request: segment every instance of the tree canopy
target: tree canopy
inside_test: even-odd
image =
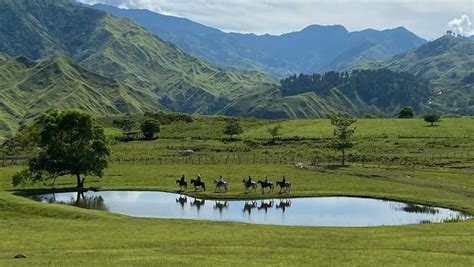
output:
[[[409,105],[413,107],[418,107],[420,103],[427,101],[431,93],[428,83],[407,72],[395,72],[388,69],[380,69],[376,70],[354,70],[350,72],[337,72],[333,71],[322,74],[308,74],[293,75],[280,81],[281,85],[281,91],[283,96],[289,96],[312,92],[325,97],[331,93],[331,89],[336,88],[349,97],[357,98],[362,100],[366,103],[382,107],[389,107],[394,108],[400,105]]]
[[[231,139],[234,135],[238,135],[243,133],[244,131],[240,124],[240,121],[237,119],[231,119],[229,120],[228,120],[226,125],[224,129],[224,134],[230,136]]]
[[[331,143],[330,146],[337,151],[341,152],[341,162],[344,167],[345,163],[345,155],[347,150],[353,147],[354,144],[351,139],[353,134],[355,133],[355,128],[349,127],[357,121],[357,120],[349,115],[341,113],[330,115],[331,123],[334,127],[333,134],[334,138]]]
[[[412,108],[407,106],[408,107],[403,107],[399,112],[399,113],[398,117],[401,118],[413,118],[414,116],[414,112]]]
[[[45,179],[55,179],[58,177],[69,175],[75,176],[77,180],[77,187],[82,189],[84,184],[85,178],[81,179],[81,175],[94,175],[100,177],[103,175],[103,170],[107,167],[110,150],[103,128],[99,126],[91,115],[83,112],[67,110],[67,111],[52,110],[40,116],[31,127],[37,128],[37,136],[36,140],[39,151],[37,155],[28,162],[28,169],[14,176],[13,181],[14,186],[31,182],[41,181]]]
[[[153,139],[155,135],[155,134],[160,132],[160,125],[158,120],[150,118],[147,118],[141,125],[141,130],[146,140],[147,139]]]
[[[430,123],[430,126],[434,126],[434,123],[439,122],[441,118],[440,115],[436,114],[427,114],[423,117],[424,119],[424,121]]]

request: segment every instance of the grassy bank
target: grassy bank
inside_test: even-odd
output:
[[[57,205],[40,204],[12,194],[9,178],[19,167],[1,168],[0,217],[2,221],[0,251],[0,265],[28,264],[33,265],[70,265],[75,264],[100,265],[148,265],[152,264],[235,265],[295,264],[348,265],[458,265],[472,266],[474,262],[474,221],[439,224],[414,225],[393,227],[353,228],[289,227],[191,221],[129,218],[124,216]],[[192,195],[207,197],[226,197],[230,198],[261,197],[260,193],[244,195],[240,182],[243,176],[253,173],[254,177],[287,175],[294,184],[293,196],[341,195],[367,196],[410,201],[458,209],[473,213],[474,178],[471,172],[452,171],[363,168],[300,170],[290,166],[258,165],[220,165],[198,166],[191,165],[155,166],[125,165],[111,165],[103,179],[89,178],[86,185],[104,189],[160,190],[170,191],[177,190],[174,181],[181,174],[192,176],[199,172],[207,182],[218,175],[223,175],[232,182],[229,194],[202,193],[188,192]],[[70,187],[74,185],[73,178],[60,179],[58,187]],[[12,260],[16,253],[24,253],[28,258],[24,260]]]

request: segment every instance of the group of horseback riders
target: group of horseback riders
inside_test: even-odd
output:
[[[256,191],[259,184],[260,185],[262,193],[265,193],[265,189],[268,189],[268,192],[273,192],[274,187],[273,183],[269,181],[267,175],[263,180],[253,181],[251,176],[247,176],[249,177],[242,180],[244,187],[245,194],[251,191]],[[229,183],[224,180],[223,176],[218,177],[220,178],[214,180],[215,192],[220,191],[223,189],[227,192],[229,187]],[[206,186],[202,179],[201,175],[198,174],[197,179],[191,179],[190,182],[194,187],[195,191],[199,189],[202,191],[206,191]],[[286,180],[285,176],[283,176],[281,181],[277,181],[276,185],[280,187],[280,192],[289,192],[291,189],[291,183]],[[179,184],[180,190],[185,191],[187,190],[187,182],[183,174],[180,179],[176,180],[176,184]]]

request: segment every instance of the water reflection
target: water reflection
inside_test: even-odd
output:
[[[187,202],[187,197],[182,195],[180,195],[180,197],[176,199],[176,203],[179,203],[182,209],[184,209],[185,205]]]
[[[266,214],[270,208],[271,209],[273,207],[274,201],[272,200],[262,200],[260,206],[259,205],[258,210],[264,210]]]
[[[105,191],[106,192],[65,193],[38,195],[30,198],[46,203],[55,203],[113,212],[136,217],[186,219],[243,222],[261,224],[316,226],[371,226],[428,223],[437,223],[447,221],[467,220],[471,217],[460,212],[446,209],[415,204],[373,199],[342,197],[322,197],[286,199],[248,200],[244,201],[224,200],[204,200],[182,195],[161,192]]]
[[[417,213],[434,214],[432,215],[439,213],[439,210],[436,209],[432,207],[427,206],[423,206],[415,204],[408,203],[403,207],[402,208],[403,211],[411,213]]]
[[[191,206],[194,207],[196,207],[198,211],[202,208],[201,207],[205,205],[205,200],[201,199],[193,199],[195,200],[191,202]]]
[[[102,196],[87,196],[82,192],[76,192],[75,197],[71,196],[69,199],[61,200],[56,200],[56,194],[52,194],[44,195],[33,196],[32,198],[37,201],[65,205],[74,206],[87,209],[92,209],[105,211],[109,211]]]
[[[226,201],[215,201],[214,209],[220,211],[218,212],[222,214],[223,210],[228,208],[229,206],[228,202]]]
[[[276,208],[279,209],[281,209],[284,213],[287,208],[291,207],[291,200],[287,199],[285,200],[280,200],[280,202],[281,203],[277,204]]]
[[[257,208],[257,201],[245,201],[245,203],[243,209],[243,213],[248,213],[248,215],[250,215],[252,210],[253,209]]]

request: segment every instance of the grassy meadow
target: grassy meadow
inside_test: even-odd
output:
[[[365,165],[355,164],[345,168],[323,165],[311,165],[308,159],[317,154],[322,159],[336,155],[325,146],[331,135],[331,127],[328,120],[263,121],[247,120],[241,122],[246,132],[234,142],[223,142],[221,133],[225,123],[219,118],[200,118],[189,124],[179,123],[163,126],[159,139],[153,141],[117,142],[112,145],[111,163],[103,178],[86,177],[86,186],[104,190],[156,190],[176,192],[175,180],[184,173],[188,179],[199,173],[208,184],[221,174],[231,183],[229,193],[214,193],[211,185],[206,192],[188,191],[188,195],[207,198],[251,199],[263,197],[260,192],[244,194],[241,180],[250,174],[256,179],[268,175],[273,181],[284,175],[293,183],[293,191],[284,197],[315,196],[361,196],[412,202],[454,209],[474,215],[474,195],[473,148],[474,118],[445,118],[435,127],[429,127],[420,119],[403,120],[391,119],[358,120],[357,125],[356,144],[350,153],[371,158]],[[0,170],[0,266],[77,265],[107,266],[128,265],[140,266],[161,265],[235,266],[290,265],[373,265],[474,266],[474,220],[436,224],[352,228],[316,227],[294,227],[203,221],[134,218],[105,212],[51,204],[41,204],[23,197],[27,193],[51,191],[49,183],[29,186],[25,188],[12,188],[10,177],[24,166],[8,165]],[[381,164],[377,156],[418,159],[419,163],[408,168],[399,164]],[[270,143],[267,128],[277,124],[282,124],[282,134],[276,143]],[[76,186],[73,177],[64,177],[57,180],[56,189],[62,190]],[[245,161],[238,158],[287,156],[285,161]],[[177,151],[181,149],[194,149],[196,154],[188,158],[179,157]],[[111,138],[121,134],[117,129],[108,128],[107,133]],[[304,163],[305,169],[295,168],[292,160]],[[20,260],[12,259],[18,252],[28,257]],[[264,197],[281,197],[278,190]],[[259,145],[247,146],[247,140],[255,140]],[[221,161],[209,161],[213,156]],[[422,164],[425,160],[436,164]]]

